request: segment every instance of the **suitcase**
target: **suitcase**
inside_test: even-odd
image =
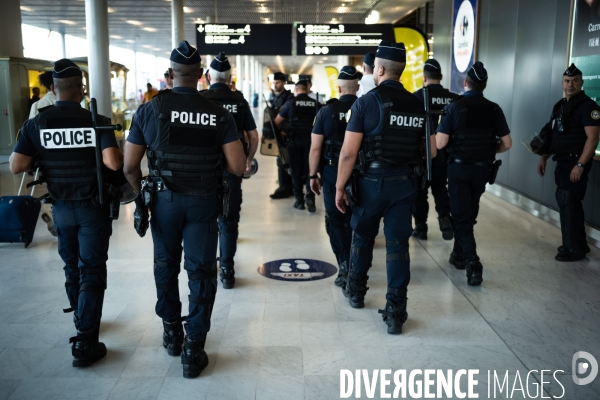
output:
[[[35,187],[32,188],[31,195],[20,196],[23,187],[26,173],[24,173],[21,182],[20,188],[17,196],[6,196],[0,197],[0,242],[9,242],[11,243],[20,242],[25,244],[25,249],[32,242],[42,203],[34,201],[33,195]],[[36,170],[35,179],[37,178],[39,170]]]

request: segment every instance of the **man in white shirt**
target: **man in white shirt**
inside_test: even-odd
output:
[[[375,53],[371,52],[365,55],[363,59],[363,76],[359,82],[359,88],[357,93],[357,97],[360,97],[365,94],[371,90],[376,87],[373,77],[373,72],[375,57]]]
[[[56,102],[56,98],[55,94],[51,91],[51,86],[53,83],[52,75],[52,71],[46,71],[38,76],[38,80],[40,84],[46,88],[47,92],[40,100],[32,104],[29,115],[29,119],[34,118],[38,113],[38,109],[40,109],[52,105]]]

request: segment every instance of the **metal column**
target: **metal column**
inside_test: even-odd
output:
[[[238,91],[243,92],[243,61],[242,56],[238,55],[236,55],[236,74],[237,76],[236,87]]]
[[[85,0],[87,35],[89,50],[88,64],[89,72],[89,81],[88,83],[90,96],[97,99],[98,113],[110,117],[112,116],[111,95],[111,79],[109,55],[109,41],[108,18],[107,0]]]
[[[245,55],[244,58],[244,79],[243,92],[244,96],[248,101],[250,98],[250,90],[249,86],[250,74],[249,55]]]
[[[171,9],[172,31],[172,49],[177,48],[180,42],[185,39],[184,20],[184,0],[171,0]]]

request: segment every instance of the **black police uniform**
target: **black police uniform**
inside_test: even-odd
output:
[[[474,230],[479,209],[479,202],[490,176],[490,167],[495,158],[498,143],[498,139],[510,133],[503,111],[498,105],[484,98],[483,93],[475,90],[470,90],[463,96],[446,107],[447,114],[443,116],[437,130],[450,136],[448,145],[446,149],[449,155],[448,176],[448,184],[455,242],[449,262],[459,269],[467,268],[468,284],[477,285],[481,283],[481,264],[476,249]],[[474,270],[475,275],[471,276]]]
[[[325,210],[326,230],[329,236],[331,245],[340,269],[339,277],[336,281],[336,286],[342,286],[348,271],[352,234],[350,223],[352,215],[351,208],[347,207],[346,214],[342,213],[336,208],[335,200],[338,162],[346,128],[346,115],[357,99],[357,95],[341,95],[339,100],[331,103],[320,110],[312,130],[313,134],[324,136],[324,146],[323,151],[324,165],[322,173],[322,187]]]
[[[430,187],[435,201],[435,206],[444,240],[450,240],[453,238],[452,229],[450,222],[450,199],[448,194],[447,181],[447,161],[443,155],[444,151],[440,151],[437,156],[432,159],[432,178],[431,182],[427,182],[426,186],[418,189],[413,216],[415,221],[415,227],[414,236],[420,239],[427,239],[427,221],[429,209],[428,196],[428,191]],[[439,84],[430,84],[427,86],[430,102],[430,110],[435,111],[440,111],[459,96],[444,88]],[[431,133],[436,131],[439,119],[438,116],[430,116]],[[423,88],[413,93],[423,104]]]
[[[279,187],[271,197],[275,199],[282,198],[287,198],[293,194],[293,185],[291,176],[287,171],[288,166],[284,165],[280,156],[276,156],[276,160],[278,171],[278,179]],[[291,91],[284,89],[282,92],[274,96],[272,100],[272,108],[278,112],[284,105],[287,102],[294,97]],[[272,129],[269,121],[264,121],[265,126],[267,126],[266,130],[270,133]]]
[[[224,288],[232,288],[235,282],[234,259],[237,247],[238,229],[242,200],[242,178],[224,171],[223,176],[229,191],[229,206],[227,216],[219,216],[219,241],[220,255],[219,259],[220,269],[220,278]],[[247,156],[249,145],[244,140],[244,131],[251,131],[257,128],[248,104],[241,94],[230,90],[226,83],[213,83],[208,90],[201,92],[203,96],[221,105],[231,113],[235,121],[238,133],[238,138],[242,141]]]
[[[311,136],[312,128],[317,112],[318,103],[306,94],[301,94],[287,101],[278,115],[288,120],[287,129],[287,133],[291,138],[289,153],[290,159],[290,165],[292,172],[292,179],[296,201],[294,207],[304,210],[304,192],[303,188],[305,185],[307,192],[307,203],[314,205],[314,193],[313,195],[310,188],[309,171],[309,155],[311,143]]]
[[[586,193],[588,178],[593,163],[592,159],[584,166],[580,180],[576,183],[570,180],[571,171],[576,166],[581,155],[587,138],[584,127],[589,126],[600,126],[600,108],[596,102],[587,96],[583,90],[568,100],[562,99],[554,106],[552,116],[552,133],[551,151],[554,159],[557,163],[555,170],[556,198],[560,213],[561,227],[563,243],[556,258],[560,261],[574,261],[583,258],[590,250],[587,242],[584,221],[584,213],[582,202]]]

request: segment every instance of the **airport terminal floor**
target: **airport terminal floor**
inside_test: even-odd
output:
[[[563,385],[569,399],[600,399],[600,379],[587,386],[576,386],[571,376],[571,359],[577,350],[600,354],[600,298],[600,249],[593,247],[585,261],[559,264],[553,258],[560,240],[560,230],[488,193],[483,195],[476,233],[484,269],[482,287],[469,287],[464,273],[447,263],[453,242],[443,240],[432,211],[428,241],[410,240],[412,278],[408,291],[408,320],[401,335],[389,335],[378,311],[386,303],[385,244],[382,233],[377,238],[364,309],[353,309],[333,281],[335,277],[313,282],[288,282],[268,279],[256,273],[259,265],[276,259],[316,259],[336,264],[325,229],[322,199],[318,200],[316,213],[293,209],[291,200],[270,200],[268,195],[276,186],[275,158],[259,156],[259,173],[242,183],[244,196],[236,268],[236,287],[223,291],[220,282],[206,348],[211,363],[198,379],[182,379],[180,357],[170,357],[162,347],[162,325],[154,310],[156,294],[152,271],[153,249],[150,235],[140,239],[133,229],[132,204],[121,208],[121,217],[113,225],[108,264],[108,283],[99,338],[109,347],[107,357],[88,368],[72,368],[68,338],[74,334],[72,315],[61,312],[68,304],[64,289],[63,265],[57,252],[57,242],[40,218],[33,243],[26,250],[22,244],[0,244],[0,399],[308,399],[335,399],[340,397],[340,370],[479,369],[478,398],[520,398],[521,393],[488,395],[487,370],[496,371],[502,380],[507,370],[510,388],[519,373],[524,386],[530,370],[529,389],[533,394],[533,382],[545,381],[544,396],[560,397]],[[10,174],[7,163],[0,165],[0,195],[14,194],[21,179]],[[184,274],[179,281],[183,299],[187,293],[187,280]],[[555,378],[540,370],[560,371]],[[374,398],[380,398],[379,387]]]

